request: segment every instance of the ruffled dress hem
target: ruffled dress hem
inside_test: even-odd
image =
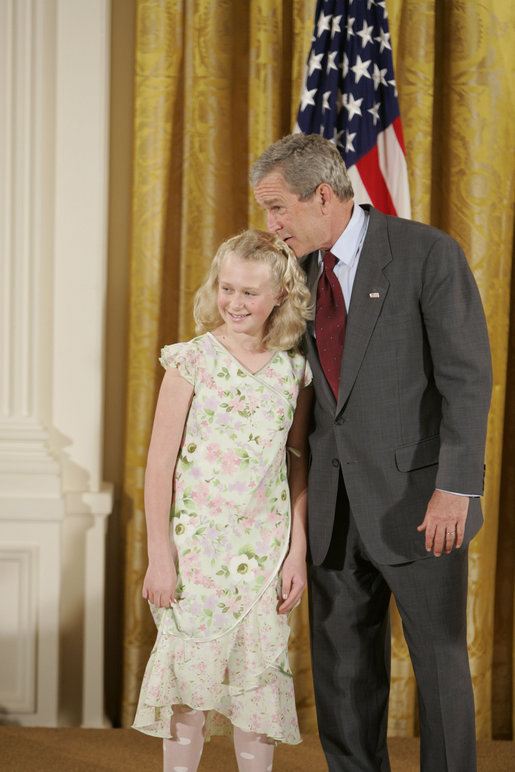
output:
[[[276,587],[271,585],[236,629],[218,639],[201,642],[189,641],[170,634],[162,619],[155,646],[148,661],[142,685],[139,703],[133,728],[146,734],[166,738],[170,737],[170,722],[173,705],[186,705],[193,709],[208,711],[205,730],[206,741],[213,735],[231,735],[233,724],[244,730],[267,735],[272,741],[293,744],[301,742],[296,713],[293,680],[288,660],[288,640],[290,630],[287,617],[276,613],[277,600]]]

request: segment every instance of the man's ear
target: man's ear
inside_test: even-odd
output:
[[[330,202],[331,203],[334,197],[334,193],[331,186],[327,183],[322,183],[318,186],[317,191],[319,195],[321,204],[324,210]]]

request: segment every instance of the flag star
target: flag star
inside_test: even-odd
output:
[[[349,69],[349,61],[347,53],[344,53],[343,62],[339,65],[342,69],[342,75],[344,79],[348,73]]]
[[[340,22],[342,18],[342,14],[337,16],[333,16],[332,21],[331,34],[331,38],[332,40],[337,32],[341,32]]]
[[[384,76],[385,76],[387,72],[387,68],[380,69],[375,62],[373,66],[373,71],[372,78],[374,82],[374,90],[378,89],[380,85],[387,86],[386,80]]]
[[[373,5],[376,5],[376,2],[373,0],[367,0],[367,10],[370,10]]]
[[[318,69],[321,70],[322,68],[321,63],[322,57],[323,59],[324,54],[315,54],[313,49],[308,62],[308,68],[309,76],[311,76],[314,71]]]
[[[356,136],[356,133],[349,133],[347,130],[346,135],[346,140],[345,151],[348,152],[355,152],[355,149],[353,145],[353,141]]]
[[[336,106],[339,113],[343,108],[346,102],[346,95],[339,89],[338,88],[336,99]]]
[[[373,125],[375,126],[379,120],[379,112],[380,104],[378,101],[376,104],[375,102],[373,107],[368,109],[367,111],[372,115],[373,119]]]
[[[361,57],[358,55],[356,58],[356,64],[350,68],[354,72],[355,78],[355,82],[358,83],[362,77],[372,78],[368,71],[368,68],[371,62],[371,60],[362,61]]]
[[[384,16],[384,18],[388,18],[388,14],[385,0],[380,0],[375,4],[383,8]]]
[[[388,84],[393,86],[394,88],[395,97],[399,96],[398,95],[397,86],[396,88],[396,83],[395,79],[391,79],[393,80],[388,81]]]
[[[318,22],[317,33],[317,37],[321,37],[322,33],[330,29],[331,14],[325,15],[322,13],[319,18]]]
[[[390,33],[381,28],[379,36],[374,38],[375,41],[379,42],[380,46],[380,53],[382,53],[385,47],[391,50],[391,46],[389,41]]]
[[[356,115],[362,116],[361,106],[363,98],[356,100],[353,94],[351,93],[347,95],[347,99],[344,101],[344,105],[348,112],[348,120],[350,121]]]
[[[317,89],[315,88],[310,90],[309,91],[305,85],[301,97],[301,101],[300,110],[302,111],[309,105],[314,106],[315,102],[313,98],[316,93]]]
[[[373,29],[373,25],[368,26],[365,19],[364,21],[362,30],[357,32],[357,35],[362,38],[362,48],[364,48],[368,43],[372,43],[372,39],[371,32]]]
[[[326,74],[328,75],[331,70],[338,70],[338,68],[335,63],[335,59],[338,54],[338,51],[333,51],[329,53],[329,54],[326,67]]]
[[[355,17],[348,17],[346,27],[347,34],[349,37],[355,35],[355,34],[352,28],[353,25],[355,20]]]
[[[329,98],[331,94],[331,90],[324,92],[323,95],[322,112],[326,112],[324,111],[330,109]]]
[[[338,147],[343,147],[343,142],[342,144],[341,138],[343,134],[343,130],[339,131],[338,132],[337,127],[335,127],[333,131],[333,136],[330,141]]]

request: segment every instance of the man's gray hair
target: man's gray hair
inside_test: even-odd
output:
[[[307,135],[296,133],[284,137],[267,148],[252,166],[250,173],[250,183],[253,188],[266,176],[273,171],[281,171],[288,189],[298,196],[300,200],[307,200],[313,196],[317,187],[322,183],[328,183],[337,197],[343,201],[353,198],[354,193],[345,164],[335,145],[317,134]]]

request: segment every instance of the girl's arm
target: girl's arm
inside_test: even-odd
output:
[[[169,524],[174,472],[181,441],[193,394],[193,386],[181,376],[176,368],[169,367],[164,376],[160,390],[156,408],[146,467],[144,496],[147,533],[148,566],[144,581],[142,595],[158,607],[168,607],[174,598],[177,575],[172,553],[169,535]]]
[[[308,445],[307,441],[309,420],[313,389],[310,385],[300,391],[293,422],[288,436],[287,447],[292,448],[294,452],[290,453],[288,478],[290,490],[292,517],[290,548],[282,568],[282,602],[278,608],[278,613],[287,613],[293,608],[300,598],[307,584],[306,560],[307,540],[306,532],[307,522],[307,493]]]

